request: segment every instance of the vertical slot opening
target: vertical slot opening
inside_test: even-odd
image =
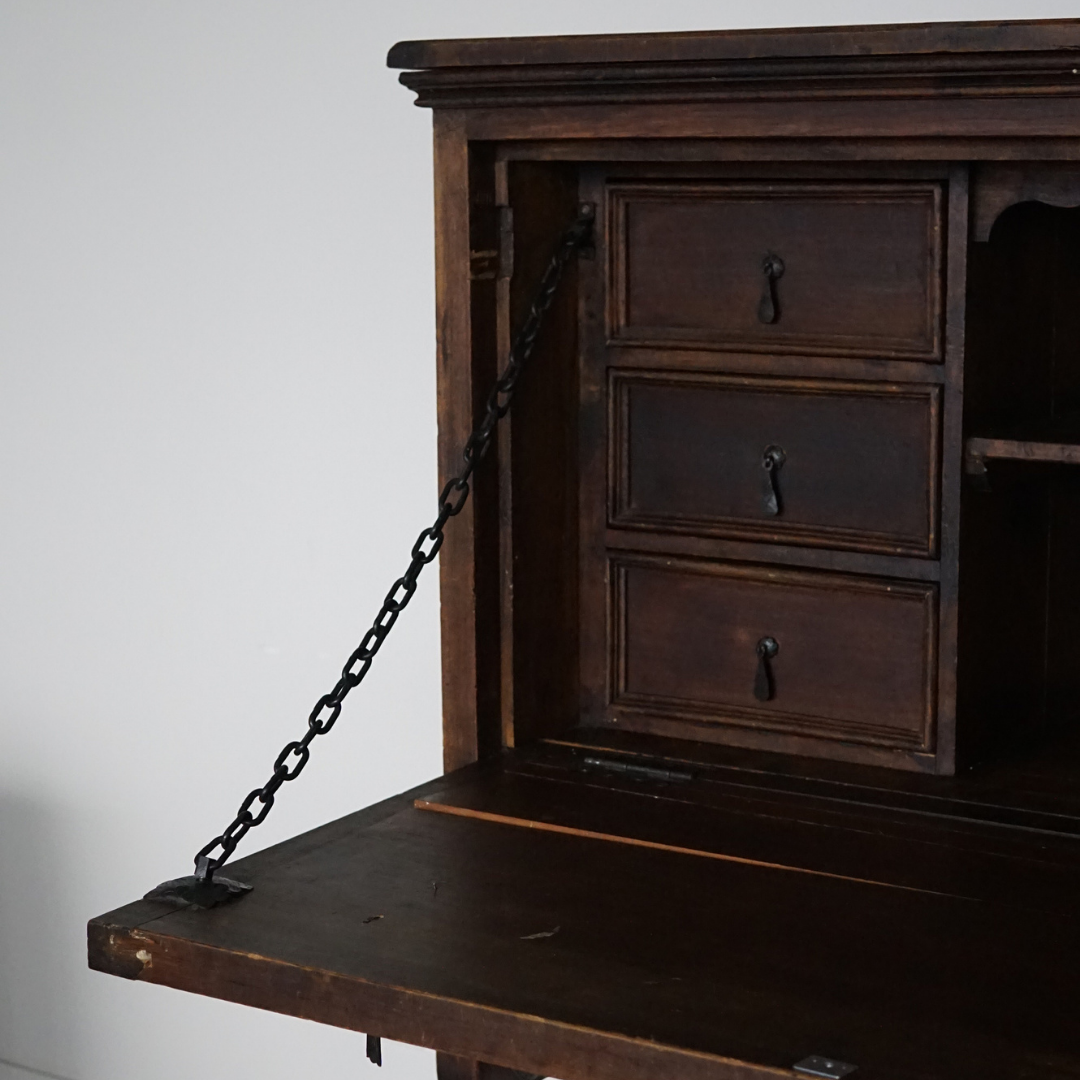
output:
[[[968,347],[965,369],[965,482],[962,502],[958,743],[960,757],[970,763],[990,757],[1041,762],[1040,767],[1070,775],[1080,763],[1080,211],[1024,202],[1003,212],[986,243],[972,245],[969,264]]]

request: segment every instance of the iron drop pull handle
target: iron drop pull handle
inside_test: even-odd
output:
[[[771,664],[771,660],[779,653],[779,644],[775,638],[767,636],[762,638],[757,645],[758,663],[754,686],[754,696],[759,701],[766,702],[772,700],[775,695],[775,684]]]
[[[762,295],[758,309],[758,317],[760,322],[764,324],[774,324],[779,321],[780,315],[777,281],[783,276],[785,269],[785,264],[779,256],[773,253],[769,253],[765,257],[762,264],[763,273],[765,278]]]
[[[778,473],[786,459],[786,454],[780,446],[770,445],[764,451],[762,459],[763,478],[763,508],[766,514],[778,517],[782,511],[782,504],[779,485]]]

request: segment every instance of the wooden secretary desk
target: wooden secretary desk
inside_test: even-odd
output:
[[[1080,20],[1051,22],[399,43],[388,60],[435,118],[440,466],[451,477],[553,246],[582,203],[594,207],[593,240],[568,267],[506,421],[441,552],[446,777],[229,866],[255,891],[210,911],[145,899],[90,922],[90,964],[102,970],[437,1048],[442,1079],[547,1075],[572,1080],[725,1080],[853,1073],[868,1080],[1058,1080],[1080,1076]]]

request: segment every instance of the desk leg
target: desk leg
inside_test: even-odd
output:
[[[499,1066],[442,1053],[437,1053],[437,1080],[544,1080],[535,1075]]]

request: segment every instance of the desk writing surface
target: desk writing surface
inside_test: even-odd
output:
[[[412,800],[466,803],[485,787],[507,783],[506,763],[469,770],[238,861],[231,872],[256,886],[251,895],[212,911],[176,910],[143,901],[92,922],[92,963],[102,969],[548,1075],[624,1078],[663,1075],[710,1078],[785,1075],[793,1063],[815,1052],[860,1065],[860,1075],[898,1080],[986,1080],[1080,1076],[1080,924],[1065,904],[1056,911],[1026,907],[1022,893],[974,898],[926,878],[899,886],[788,866],[752,864],[419,809]],[[588,803],[554,787],[550,793],[531,796],[537,816],[573,812],[587,825]],[[845,831],[821,826],[821,838],[843,848]],[[722,814],[712,834],[724,852]],[[741,830],[752,829],[756,811],[742,817]],[[654,802],[646,785],[639,816]]]

